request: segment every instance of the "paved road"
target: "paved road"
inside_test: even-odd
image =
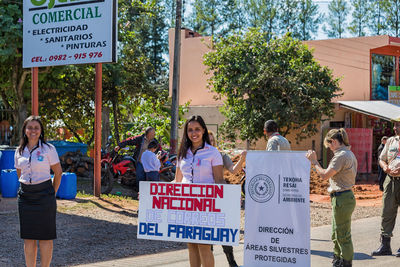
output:
[[[371,251],[377,247],[379,242],[379,233],[380,217],[373,217],[354,221],[352,227],[353,241],[355,249],[355,259],[352,266],[369,267],[369,266],[378,267],[400,266],[400,259],[394,256],[374,257],[370,256]],[[177,251],[122,259],[85,265],[79,265],[79,267],[96,267],[125,266],[136,266],[144,267],[151,266],[174,267],[189,267],[188,257],[186,250]],[[331,225],[317,227],[311,228],[311,248],[312,252],[311,259],[311,266],[331,266],[332,244],[330,238]],[[221,267],[228,266],[224,255],[220,246],[215,246],[214,253],[216,261],[215,266]],[[238,264],[243,264],[243,243],[239,246],[234,248],[234,251]],[[398,235],[392,241],[392,250],[394,251],[398,249],[400,245],[400,233],[394,233]]]

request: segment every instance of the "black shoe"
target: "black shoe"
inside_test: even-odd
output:
[[[400,248],[399,248],[396,253],[395,255],[396,257],[400,257]]]
[[[336,267],[341,267],[342,265],[342,258],[341,258],[337,255],[334,254],[333,257],[332,263],[333,265],[331,266]]]
[[[373,256],[377,256],[392,255],[392,251],[390,245],[391,238],[386,236],[381,235],[381,243],[380,247],[377,250],[373,251],[371,255]]]
[[[352,261],[348,261],[343,259],[342,264],[341,266],[344,267],[352,267]]]

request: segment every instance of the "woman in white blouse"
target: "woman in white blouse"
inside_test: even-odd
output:
[[[56,201],[55,196],[61,181],[62,170],[56,150],[53,145],[46,143],[43,125],[38,116],[30,116],[25,121],[22,128],[22,134],[19,147],[15,150],[15,165],[20,183],[20,188],[18,194],[18,205],[20,225],[20,235],[24,242],[24,249],[26,266],[31,267],[36,266],[37,250],[37,241],[39,241],[41,261],[41,266],[46,267],[50,266],[53,249],[53,241],[56,237]],[[54,173],[54,181],[52,184],[50,173],[51,168]]]
[[[211,146],[207,128],[201,116],[193,116],[184,124],[184,130],[178,154],[178,160],[175,178],[176,182],[189,183],[225,183],[223,176],[223,163],[221,155],[215,147]],[[211,245],[203,244],[188,243],[190,266],[193,267],[198,267],[202,266],[207,267],[214,266],[214,257],[211,249]]]

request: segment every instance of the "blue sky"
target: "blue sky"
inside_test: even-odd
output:
[[[323,0],[314,0],[319,6],[319,7],[320,12],[327,14],[328,12],[328,6],[330,2],[331,1]],[[326,39],[328,38],[326,34],[324,33],[322,29],[322,24],[319,28],[318,33],[316,39]]]

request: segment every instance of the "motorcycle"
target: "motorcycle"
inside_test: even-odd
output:
[[[160,181],[169,182],[173,181],[175,177],[176,165],[177,156],[173,154],[170,155],[169,152],[163,150],[159,152],[157,152],[161,155],[160,157],[161,167],[159,172],[160,176]]]
[[[120,150],[117,152],[112,150],[108,153],[111,143],[111,138],[110,136],[106,146],[106,151],[102,155],[101,163],[102,169],[101,190],[104,195],[110,193],[113,187],[114,181],[118,182],[123,186],[134,188],[139,191],[136,187],[136,160],[131,156],[121,154]],[[160,181],[169,182],[175,179],[176,161],[176,155],[171,155],[166,151],[162,150],[158,152],[160,156],[159,158],[162,166],[159,171],[160,177]]]
[[[121,185],[130,187],[134,187],[136,184],[136,160],[132,157],[128,155],[122,155],[119,150],[118,152],[114,151],[115,150],[108,151],[111,143],[111,137],[109,137],[109,141],[106,146],[106,152],[102,153],[101,166],[102,166],[101,175],[101,190],[102,194],[106,194],[110,193],[113,187],[114,181],[118,181]]]

